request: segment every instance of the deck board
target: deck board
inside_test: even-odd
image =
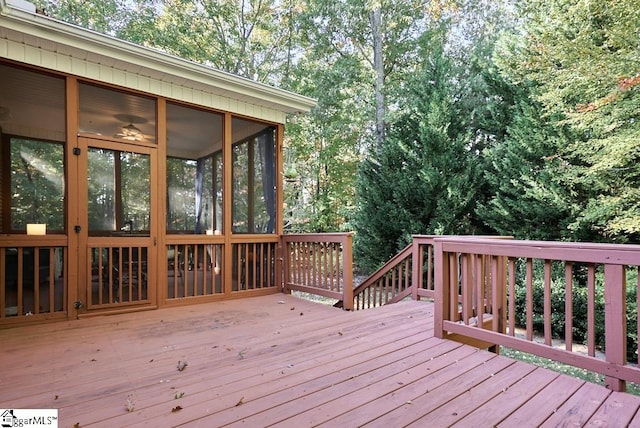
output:
[[[559,407],[553,415],[548,418],[542,426],[547,428],[560,427],[583,426],[608,397],[612,391],[602,389],[597,385],[587,382],[573,395]]]
[[[636,398],[628,394],[616,392],[612,392],[606,401],[590,419],[585,425],[587,427],[618,426],[639,426],[638,421],[632,422],[632,420],[637,413],[640,404]]]
[[[479,421],[487,422],[487,426],[494,426],[507,417],[518,408],[522,406],[535,394],[560,375],[555,372],[541,368],[537,368],[528,374],[518,382],[505,390],[500,394],[494,397],[486,403],[457,422],[452,426],[459,427],[463,427],[474,426]]]
[[[637,423],[640,398],[622,393],[612,393],[604,388],[465,345],[433,337],[433,306],[427,302],[404,302],[370,310],[349,312],[284,295],[268,296],[117,315],[0,330],[3,349],[0,371],[0,408],[58,408],[61,426],[181,426],[314,426],[335,427],[368,426],[388,428],[402,426],[524,426],[580,424],[619,426]],[[178,360],[189,363],[181,372],[177,368]]]

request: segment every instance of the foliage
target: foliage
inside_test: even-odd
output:
[[[353,209],[355,168],[359,160],[358,147],[363,138],[363,132],[369,120],[370,110],[362,107],[368,91],[366,73],[350,58],[337,57],[332,60],[307,56],[298,65],[292,76],[292,89],[316,98],[319,104],[310,114],[296,117],[288,124],[285,139],[285,170],[295,171],[295,176],[285,183],[286,211],[286,226],[289,231],[326,232],[346,229],[346,220]]]
[[[358,176],[359,210],[355,219],[356,233],[355,255],[362,268],[371,269],[394,254],[408,243],[412,234],[463,234],[472,232],[472,220],[475,197],[481,182],[478,158],[469,143],[469,136],[460,124],[455,82],[448,76],[453,66],[444,55],[442,40],[437,34],[430,42],[430,54],[418,76],[410,85],[404,104],[406,108],[390,126],[386,144],[362,163]]]
[[[296,123],[287,127],[287,161],[296,172],[296,179],[287,184],[285,188],[287,218],[285,223],[289,230],[315,232],[352,229],[350,220],[355,210],[355,167],[361,160],[366,147],[375,139],[378,119],[378,109],[395,100],[389,97],[415,68],[418,37],[427,25],[428,17],[423,11],[430,10],[428,2],[421,0],[386,1],[374,3],[357,0],[344,0],[338,1],[314,0],[305,2],[296,24],[301,32],[301,55],[292,71],[289,89],[316,98],[319,104],[308,116],[296,118]],[[375,67],[374,40],[377,34],[382,39],[384,56],[380,70]],[[375,29],[370,21],[375,8],[381,11],[381,26]],[[380,91],[386,101],[380,101],[376,95]],[[384,88],[375,86],[381,77]]]
[[[568,192],[568,187],[561,177],[569,165],[557,154],[567,146],[567,137],[552,121],[542,116],[541,106],[530,98],[528,91],[511,85],[513,104],[503,140],[486,148],[484,154],[486,161],[485,176],[491,188],[491,196],[487,201],[480,203],[477,212],[485,223],[502,235],[512,235],[517,239],[557,240],[570,238],[572,233],[568,226],[575,217],[577,209],[576,193]]]
[[[86,1],[87,0],[37,0],[33,2],[47,14],[61,20],[65,21],[102,33],[117,36],[130,19],[129,9],[126,1],[120,0]]]
[[[640,195],[637,191],[640,177],[640,123],[637,119],[640,103],[640,83],[637,53],[640,46],[636,31],[640,25],[636,2],[631,0],[616,1],[598,0],[588,2],[528,0],[524,11],[528,19],[525,36],[512,45],[511,54],[501,59],[518,81],[533,81],[540,85],[538,98],[549,114],[561,114],[565,119],[556,122],[557,127],[570,126],[577,137],[559,153],[571,166],[564,177],[572,190],[572,183],[590,189],[570,227],[577,232],[588,230],[587,236],[610,241],[636,241],[640,231]]]

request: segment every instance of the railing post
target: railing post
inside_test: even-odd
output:
[[[434,336],[445,339],[446,333],[443,328],[444,319],[449,319],[449,310],[450,300],[448,283],[449,285],[449,260],[443,252],[443,242],[437,238],[434,242],[434,289],[435,293],[434,310]]]
[[[291,294],[291,289],[287,285],[289,281],[290,277],[290,261],[289,246],[284,235],[280,239],[280,243],[279,254],[278,258],[280,262],[281,269],[280,273],[280,277],[282,282],[282,292],[286,294]]]
[[[353,233],[349,233],[344,236],[343,243],[342,242],[343,248],[343,309],[351,311],[354,309],[353,276],[353,253],[352,249],[353,241]]]
[[[497,264],[496,275],[497,281],[495,295],[496,293],[496,298],[494,301],[494,317],[496,317],[498,327],[493,330],[498,331],[503,334],[505,334],[507,330],[507,269],[508,257],[499,256],[494,259]]]
[[[422,284],[422,267],[423,261],[421,255],[422,254],[420,245],[416,237],[413,237],[412,242],[412,253],[411,264],[412,268],[411,283],[411,295],[413,300],[419,300],[419,296],[418,291]]]
[[[621,366],[625,365],[626,361],[627,345],[626,300],[626,279],[624,266],[606,264],[604,268],[605,282],[605,343],[606,361]],[[615,391],[626,391],[626,381],[612,376],[605,376],[605,386],[609,389]]]

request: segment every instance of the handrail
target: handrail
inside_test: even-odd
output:
[[[295,290],[301,291],[336,299],[344,303],[344,309],[353,310],[353,262],[352,251],[353,233],[329,233],[327,234],[291,234],[282,236],[283,259],[284,265],[283,291],[288,292]]]
[[[412,278],[411,274],[412,270],[411,264],[414,244],[411,243],[384,264],[363,282],[355,288],[353,293],[354,301],[354,309],[363,309],[396,302],[406,297],[411,294]]]
[[[358,294],[364,289],[370,286],[379,279],[393,267],[408,258],[412,253],[413,244],[409,244],[397,254],[387,261],[384,265],[379,268],[364,281],[354,289],[354,295]]]
[[[603,374],[607,388],[618,391],[626,389],[626,381],[640,382],[640,369],[627,363],[627,304],[638,305],[638,301],[626,303],[626,277],[640,276],[640,245],[632,245],[527,241],[506,241],[449,237],[436,239],[434,246],[434,277],[436,284],[435,335],[442,338],[454,335],[512,348]],[[563,293],[564,313],[554,313],[555,317],[563,315],[565,350],[552,347],[552,338],[555,334],[552,323],[552,295],[559,287]],[[599,289],[604,294],[605,344],[605,360],[595,357],[596,294]],[[573,323],[576,315],[587,315],[587,356],[573,351]],[[576,287],[585,287],[587,296],[586,314],[573,304]],[[542,343],[534,341],[533,316],[541,316],[544,321]],[[515,333],[517,311],[526,315],[526,329],[524,337],[517,337]],[[533,304],[534,290],[538,283],[542,287],[543,298],[542,311]],[[516,307],[516,286],[524,288],[526,295],[524,307]]]
[[[395,303],[410,296],[415,300],[425,297],[430,299],[434,298],[433,279],[433,243],[434,239],[443,235],[413,235],[411,243],[388,261],[354,290],[354,309],[366,309],[381,305]]]

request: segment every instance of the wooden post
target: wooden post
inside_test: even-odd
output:
[[[224,240],[222,261],[223,267],[222,271],[223,285],[223,294],[227,296],[231,296],[233,291],[233,260],[234,256],[232,240],[232,228],[233,224],[232,213],[233,202],[232,171],[233,160],[232,153],[233,132],[232,127],[232,115],[226,112],[224,115],[223,154],[223,179],[222,183],[223,189],[223,202],[222,206],[223,214],[223,223],[222,232]]]
[[[86,267],[80,261],[85,259],[79,254],[80,248],[86,248],[86,239],[80,243],[80,234],[75,232],[75,226],[79,225],[83,227],[88,226],[80,222],[82,217],[78,216],[80,200],[86,200],[87,194],[80,195],[79,186],[79,156],[75,155],[73,149],[78,147],[78,139],[77,135],[79,127],[77,113],[79,109],[78,83],[75,77],[68,76],[66,82],[66,135],[65,168],[66,172],[65,183],[67,198],[66,217],[67,253],[65,258],[66,270],[64,278],[67,295],[65,306],[69,319],[78,318],[79,311],[82,307],[87,308],[88,295],[84,286],[87,276]]]
[[[449,303],[450,297],[448,292],[449,276],[449,271],[448,258],[443,253],[443,242],[437,239],[434,242],[434,289],[435,293],[434,322],[434,336],[441,338],[446,338],[446,333],[443,328],[443,323],[444,319],[449,319]]]
[[[281,235],[279,243],[280,247],[279,248],[278,257],[281,261],[280,265],[282,270],[280,277],[282,281],[282,292],[286,294],[291,294],[291,290],[287,285],[290,279],[290,254],[289,245],[286,240],[284,235]]]
[[[496,318],[498,323],[496,331],[506,335],[507,329],[507,270],[508,258],[503,256],[499,256],[494,259],[497,264],[495,273],[497,281],[497,286],[495,292],[494,311],[494,315]]]
[[[346,310],[352,311],[354,307],[353,288],[353,258],[352,253],[353,237],[353,233],[347,233],[342,242],[343,248],[343,308]]]
[[[420,245],[415,237],[413,237],[412,244],[412,251],[411,266],[412,270],[411,279],[411,295],[413,300],[419,300],[420,298],[418,292],[422,285],[422,279],[423,275],[422,271],[423,261],[423,252]]]
[[[607,264],[604,269],[605,277],[605,341],[606,361],[618,365],[623,366],[626,362],[627,343],[626,304],[626,279],[624,266]],[[610,376],[605,376],[605,386],[609,389],[615,391],[626,391],[626,381]]]

